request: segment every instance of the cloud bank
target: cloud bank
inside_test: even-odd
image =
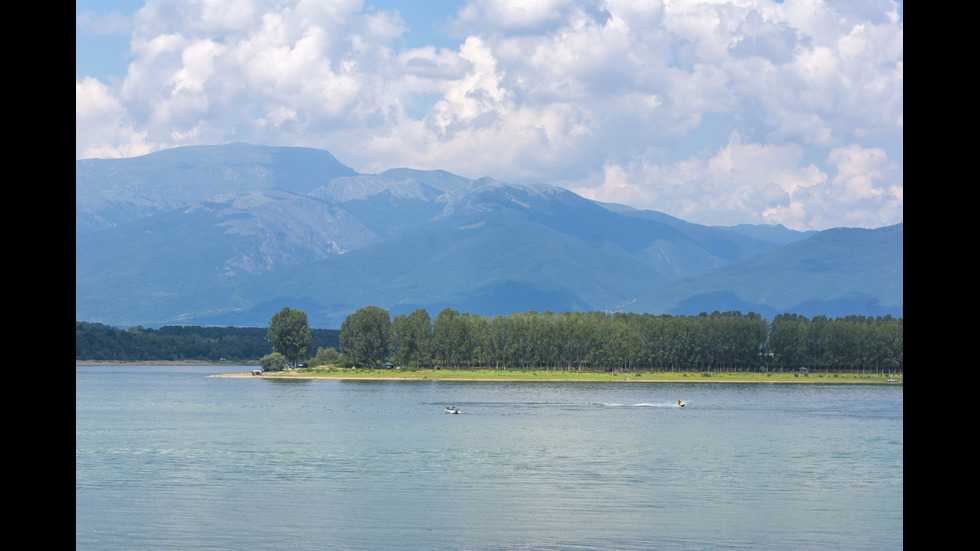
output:
[[[646,0],[468,0],[443,23],[456,48],[406,42],[410,30],[400,12],[357,0],[149,0],[125,22],[116,14],[77,16],[76,32],[128,32],[131,63],[119,78],[76,77],[76,158],[133,156],[182,145],[242,142],[324,148],[361,173],[400,166],[447,170],[471,178],[489,175],[506,182],[542,182],[562,186],[588,197],[656,210],[703,224],[776,223],[799,230],[840,226],[876,227],[903,221],[903,22],[900,5],[890,1]]]

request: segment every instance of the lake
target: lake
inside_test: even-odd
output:
[[[76,366],[76,549],[119,550],[206,549],[479,550],[820,549],[903,549],[903,389],[902,385],[281,380],[254,378],[211,378],[211,373],[248,371],[249,367],[198,367]],[[457,405],[462,415],[444,415],[446,405]]]

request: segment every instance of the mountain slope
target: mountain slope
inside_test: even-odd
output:
[[[128,324],[145,314],[151,323],[195,318],[204,305],[216,301],[241,280],[279,269],[288,269],[366,246],[375,240],[375,236],[350,214],[314,198],[277,191],[264,191],[194,203],[187,207],[121,224],[100,232],[76,235],[76,316],[85,320],[110,320],[121,316]],[[228,306],[240,307],[241,300],[233,300]],[[227,309],[214,304],[208,309]]]
[[[357,175],[354,170],[342,164],[328,152],[304,148],[278,148],[237,143],[228,145],[182,147],[133,158],[119,159],[89,159],[76,161],[76,234],[96,231],[151,215],[167,212],[194,202],[221,195],[277,190],[305,194],[333,178]]]
[[[376,174],[358,174],[325,151],[232,144],[224,146],[180,148],[133,159],[76,161],[76,319],[119,325],[205,324],[263,326],[283,305],[306,310],[314,327],[337,327],[351,311],[372,303],[395,314],[425,307],[433,315],[446,306],[485,315],[531,310],[620,310],[675,313],[736,309],[770,314],[786,308],[831,312],[853,307],[858,315],[901,307],[902,232],[833,230],[810,235],[777,227],[720,228],[693,224],[661,213],[593,202],[561,188],[544,185],[513,185],[486,178],[471,180],[446,172],[395,168]]]
[[[605,309],[619,301],[623,293],[637,294],[666,281],[640,261],[609,251],[596,251],[588,244],[534,223],[510,220],[471,225],[436,224],[393,240],[309,265],[303,270],[280,271],[263,275],[247,284],[247,296],[271,298],[275,295],[318,298],[319,306],[309,316],[339,324],[350,312],[368,304],[382,305],[394,315],[425,307],[434,313],[446,306],[489,316],[527,310],[550,310],[557,311]]]
[[[836,228],[823,231],[775,250],[735,262],[710,273],[670,284],[655,295],[649,295],[636,302],[636,308],[680,314],[688,314],[719,309],[718,303],[740,304],[742,309],[765,313],[794,312],[809,316],[817,315],[840,316],[852,314],[875,315],[888,314],[901,315],[903,303],[903,255],[904,223],[877,229]]]

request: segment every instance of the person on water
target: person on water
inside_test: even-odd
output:
[[[680,400],[678,400],[677,403],[678,406],[682,405],[684,403]]]

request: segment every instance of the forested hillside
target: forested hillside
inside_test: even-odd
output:
[[[269,331],[265,328],[176,326],[166,326],[156,329],[133,327],[125,330],[102,324],[76,321],[76,360],[115,361],[170,361],[193,360],[241,362],[256,362],[263,356],[272,352],[272,346],[267,337]],[[339,330],[314,329],[312,333],[314,352],[320,347],[339,349]]]

